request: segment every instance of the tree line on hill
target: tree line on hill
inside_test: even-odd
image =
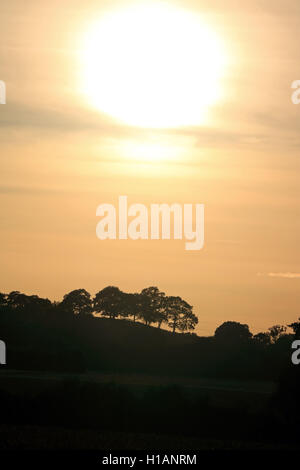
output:
[[[292,343],[293,339],[300,336],[300,321],[286,326],[276,324],[264,332],[252,334],[248,325],[233,321],[226,321],[217,327],[213,336],[203,337],[190,332],[199,321],[192,311],[192,307],[178,297],[169,297],[160,292],[158,288],[152,287],[145,289],[139,294],[127,294],[114,287],[105,287],[92,298],[88,292],[83,289],[73,291],[65,295],[61,302],[52,302],[34,295],[27,295],[14,291],[8,294],[0,294],[0,339],[7,344],[7,367],[14,369],[49,370],[73,372],[82,372],[89,370],[155,374],[162,374],[170,376],[185,375],[192,376],[268,380],[277,380],[284,366],[291,363]],[[291,328],[293,332],[289,334],[287,327]],[[169,329],[159,327],[165,324]],[[148,327],[156,324],[158,328]]]
[[[144,289],[139,293],[127,293],[114,286],[107,286],[95,294],[94,298],[84,289],[77,289],[65,294],[61,302],[52,302],[48,299],[42,298],[36,295],[27,295],[18,291],[13,291],[8,294],[0,293],[0,312],[10,311],[45,315],[51,312],[65,318],[75,316],[80,318],[90,316],[100,316],[112,319],[128,319],[134,322],[141,320],[147,327],[156,324],[159,329],[163,324],[170,328],[174,334],[177,330],[181,332],[188,332],[195,329],[199,319],[193,312],[193,307],[179,296],[168,296],[156,287],[152,286]],[[294,334],[298,337],[300,333],[300,317],[299,320],[288,325],[274,325],[265,332],[260,332],[254,335],[250,331],[248,325],[233,321],[226,321],[215,330],[215,338],[219,340],[238,342],[243,342],[252,339],[261,344],[273,344],[282,337],[287,336],[287,328],[291,328]]]
[[[198,318],[193,312],[193,307],[179,296],[168,296],[156,287],[151,287],[145,288],[139,293],[126,293],[122,291],[117,287],[109,286],[101,290],[92,298],[89,292],[84,289],[76,289],[64,295],[62,302],[56,302],[52,303],[47,299],[43,299],[35,295],[29,296],[17,291],[6,294],[0,293],[0,308],[24,309],[28,311],[36,311],[40,310],[48,312],[52,309],[55,309],[63,314],[78,315],[82,316],[89,315],[100,315],[112,319],[121,318],[132,319],[133,321],[140,320],[148,326],[156,323],[159,329],[163,324],[169,327],[175,334],[176,330],[182,332],[189,331],[194,329],[198,322]]]

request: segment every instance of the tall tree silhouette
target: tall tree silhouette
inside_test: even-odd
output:
[[[135,322],[137,318],[140,318],[142,307],[141,295],[138,293],[122,293],[122,295],[121,316],[126,317],[132,317],[134,322]]]
[[[107,286],[96,294],[93,301],[93,307],[95,312],[113,319],[117,318],[122,312],[125,312],[124,299],[124,295],[122,291],[118,287],[112,286]]]
[[[182,332],[187,331],[194,330],[196,325],[198,324],[198,319],[196,315],[194,315],[190,309],[185,307],[185,311],[182,316],[181,314],[180,316],[178,324],[178,329]],[[193,308],[189,306],[191,309]]]
[[[141,292],[141,298],[140,296],[141,304],[141,312],[140,317],[144,320],[146,325],[151,325],[151,323],[158,323],[160,328],[162,322],[166,319],[165,312],[165,307],[164,300],[165,294],[156,287],[150,286],[152,287],[144,288]]]
[[[175,334],[176,329],[183,331],[194,329],[198,321],[197,317],[193,314],[192,310],[192,306],[190,305],[179,296],[168,296],[165,300],[165,313],[167,316],[168,324],[171,329]]]
[[[83,315],[92,314],[92,302],[90,294],[84,289],[78,289],[72,291],[64,296],[61,305],[62,309],[69,313],[76,315],[82,314]]]

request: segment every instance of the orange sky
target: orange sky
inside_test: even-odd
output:
[[[299,78],[299,57],[300,5],[297,0],[238,2],[204,1],[168,1],[201,15],[223,38],[233,60],[223,79],[223,99],[209,110],[209,118],[204,125],[169,129],[146,129],[123,124],[90,106],[78,85],[81,73],[79,56],[82,36],[94,19],[105,9],[128,5],[128,1],[57,1],[12,0],[0,4],[1,27],[0,36],[0,78],[7,84],[7,104],[0,106],[1,283],[0,291],[18,290],[59,300],[67,291],[83,287],[93,294],[107,285],[116,285],[126,291],[136,291],[154,284],[169,295],[180,295],[191,304],[199,317],[198,334],[211,334],[225,319],[248,323],[252,331],[264,330],[275,323],[287,323],[299,317],[300,256],[298,245],[300,226],[300,154],[300,106],[291,104],[291,82]],[[96,238],[96,207],[104,202],[117,204],[118,195],[127,195],[130,203],[205,203],[205,249],[188,253],[183,249],[183,241],[101,241]],[[143,151],[152,146],[160,146],[165,159],[145,159]]]

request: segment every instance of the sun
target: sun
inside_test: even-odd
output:
[[[221,79],[226,63],[224,45],[216,33],[203,22],[199,16],[194,13],[163,3],[152,2],[151,4],[140,4],[107,12],[90,27],[84,38],[81,59],[82,80],[81,87],[91,105],[119,121],[129,125],[147,128],[169,128],[198,125],[204,122],[208,108],[217,102],[221,96]]]

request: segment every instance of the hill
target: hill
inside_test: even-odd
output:
[[[90,315],[64,316],[54,314],[42,315],[36,312],[26,315],[16,311],[13,315],[9,312],[1,315],[0,323],[1,333],[7,343],[7,368],[13,369],[76,372],[90,371],[152,374],[156,375],[229,378],[265,380],[277,380],[283,365],[289,361],[290,353],[290,337],[286,336],[280,341],[267,347],[250,338],[242,341],[233,338],[221,341],[215,337],[200,337],[194,334],[184,333],[172,333],[165,330],[124,319],[120,320],[101,318]]]

